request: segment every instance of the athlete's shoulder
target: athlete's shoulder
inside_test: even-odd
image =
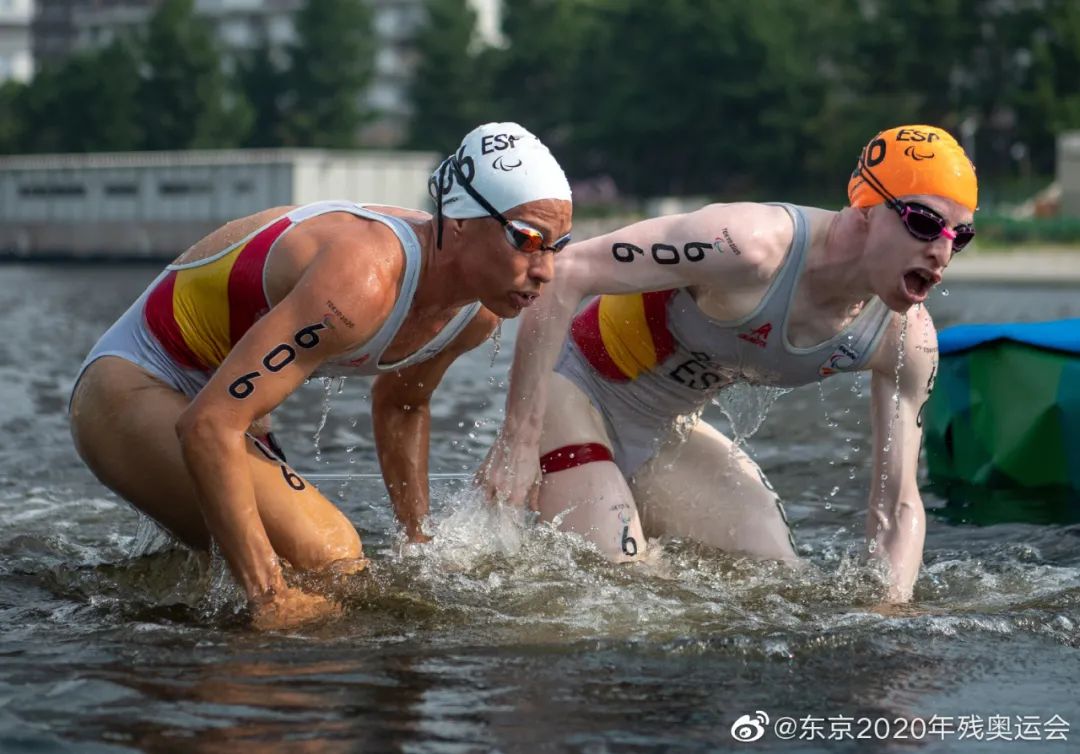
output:
[[[884,332],[869,365],[874,371],[892,374],[932,370],[938,359],[938,345],[937,332],[931,315],[925,306],[914,306],[905,313],[889,312]]]
[[[306,285],[314,295],[331,295],[351,319],[384,316],[396,298],[405,265],[403,245],[393,229],[380,222],[344,211],[331,211],[305,218],[289,231],[279,252],[275,252],[275,268],[296,286]]]
[[[733,267],[752,273],[763,279],[770,279],[785,257],[794,235],[794,224],[791,214],[781,205],[746,202],[711,204],[685,216],[682,222],[683,226],[710,240],[714,252],[729,259]]]
[[[399,270],[404,259],[402,252],[405,240],[391,224],[377,219],[345,211],[322,214],[303,222],[295,229],[300,237],[315,243],[321,256],[331,257],[349,269],[368,269],[388,266],[395,270]]]
[[[757,225],[767,227],[773,224],[790,223],[789,214],[782,204],[743,202],[712,203],[705,205],[699,209],[688,213],[682,216],[687,222],[704,222],[713,223],[719,221],[724,222]]]

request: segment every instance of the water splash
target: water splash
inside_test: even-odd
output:
[[[503,320],[499,319],[498,323],[490,337],[492,343],[492,347],[489,366],[493,368],[501,349],[502,328]]]
[[[673,427],[674,437],[677,441],[681,443],[686,441],[697,425],[704,410],[704,405],[693,412],[676,417]]]
[[[719,391],[712,399],[712,403],[718,407],[730,421],[733,441],[738,445],[751,437],[760,429],[766,418],[769,410],[779,397],[792,391],[788,388],[751,384],[740,380],[731,384]]]
[[[314,461],[317,466],[321,461],[321,434],[326,425],[331,408],[335,382],[334,378],[320,378],[323,388],[324,393],[320,418],[313,435],[313,441],[315,454]],[[343,382],[344,378],[340,378]]]
[[[150,517],[140,514],[136,526],[136,530],[129,547],[128,553],[129,557],[135,558],[143,556],[162,549],[174,543],[174,539]]]

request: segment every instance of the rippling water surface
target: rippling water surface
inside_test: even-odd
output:
[[[506,324],[501,352],[486,345],[453,367],[433,405],[432,458],[435,543],[422,548],[402,546],[376,472],[364,381],[308,385],[281,409],[276,432],[297,467],[325,477],[319,484],[357,524],[373,562],[368,574],[319,585],[345,604],[341,619],[301,631],[261,636],[245,628],[239,595],[219,562],[172,546],[93,480],[71,448],[62,410],[75,368],[94,340],[158,271],[150,267],[0,267],[0,581],[0,751],[505,752],[697,752],[749,748],[788,751],[866,750],[1013,751],[1021,734],[1032,752],[1073,751],[1080,736],[1080,526],[1017,523],[975,527],[963,516],[932,516],[914,605],[882,611],[880,579],[857,558],[868,479],[868,386],[843,377],[779,396],[748,446],[784,499],[806,567],[799,571],[732,557],[681,541],[657,542],[647,563],[612,566],[575,538],[481,507],[459,475],[473,470],[491,441],[501,412],[514,326]],[[1073,289],[952,285],[929,305],[939,323],[1080,316],[1080,297]],[[740,744],[731,737],[738,717],[767,714],[770,726],[755,744]],[[726,407],[739,428],[753,425],[767,399],[748,393]],[[731,430],[719,407],[710,407],[705,417]],[[794,741],[781,740],[784,716],[795,722]],[[927,506],[940,509],[944,501],[926,493]],[[937,733],[919,727],[937,717]]]

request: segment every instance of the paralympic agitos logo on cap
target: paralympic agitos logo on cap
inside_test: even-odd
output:
[[[492,167],[501,171],[508,172],[522,165],[522,161],[519,159],[513,162],[507,162],[504,155],[498,155],[492,163]]]
[[[935,153],[931,151],[929,154],[924,154],[919,151],[918,148],[913,145],[905,148],[904,154],[915,161],[921,161],[927,159],[932,159],[935,157]]]
[[[932,148],[921,144],[931,145],[936,141],[940,140],[939,134],[918,129],[900,129],[895,138],[896,142],[915,142],[904,148],[903,153],[914,161],[920,161],[928,159],[933,159],[936,155]]]
[[[525,135],[500,133],[484,136],[481,141],[481,152],[484,156],[494,153],[515,149],[516,142],[527,137]],[[510,158],[506,155],[500,153],[491,163],[493,169],[508,172],[523,165],[521,158]]]

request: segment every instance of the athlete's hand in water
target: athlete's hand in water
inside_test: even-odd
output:
[[[541,479],[538,450],[534,447],[526,447],[506,442],[500,434],[496,439],[476,474],[476,481],[489,503],[506,505],[520,508],[526,506],[533,511],[538,510],[538,493]]]
[[[423,544],[432,541],[433,537],[424,533],[424,532],[418,529],[414,531],[407,531],[406,534],[407,542],[411,544]]]
[[[314,621],[341,615],[341,608],[335,603],[319,595],[310,594],[291,587],[283,587],[271,594],[251,603],[252,621],[253,627],[261,631],[290,629]]]

